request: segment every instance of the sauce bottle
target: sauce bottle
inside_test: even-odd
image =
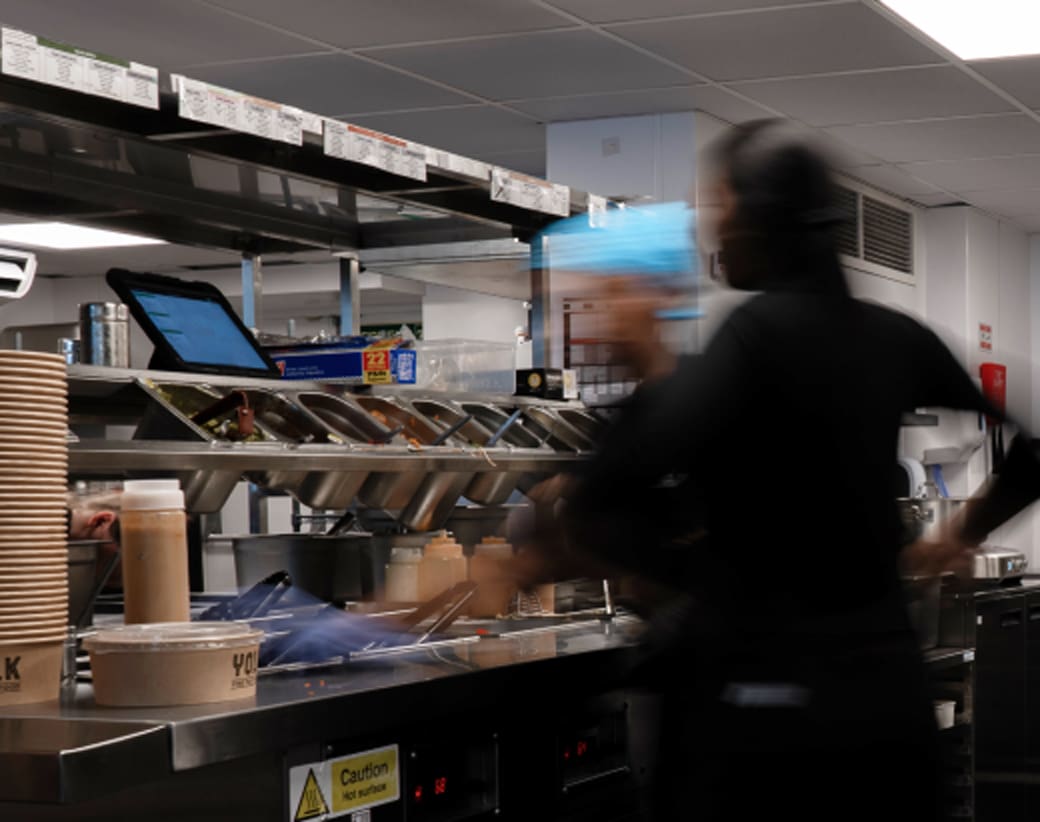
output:
[[[510,571],[513,555],[512,546],[502,537],[486,536],[474,548],[474,552],[469,564],[469,579],[479,586],[470,600],[469,613],[471,617],[491,618],[508,613],[517,588]]]
[[[425,602],[457,584],[467,579],[467,562],[462,548],[447,531],[441,531],[425,546],[422,559],[419,565],[419,600]]]
[[[178,480],[128,480],[124,484],[120,522],[125,623],[186,622],[190,620],[190,599],[186,523],[183,493]]]
[[[386,567],[385,584],[385,599],[390,602],[403,603],[411,603],[420,601],[419,588],[419,571],[423,553],[422,548],[404,547],[391,547],[390,554],[390,560]]]

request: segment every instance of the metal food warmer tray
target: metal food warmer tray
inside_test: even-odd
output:
[[[393,386],[363,389],[338,383],[268,380],[80,366],[69,367],[70,426],[77,439],[69,448],[69,472],[72,479],[174,476],[181,481],[190,513],[219,512],[237,483],[245,479],[271,491],[286,492],[313,509],[342,510],[354,504],[390,511],[401,524],[419,532],[439,528],[462,497],[478,505],[498,505],[542,480],[589,456],[606,422],[579,403],[522,397],[427,393]]]

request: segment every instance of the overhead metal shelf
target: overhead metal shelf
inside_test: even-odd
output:
[[[301,147],[185,120],[178,115],[178,96],[170,91],[161,92],[158,112],[0,74],[0,188],[7,209],[19,213],[57,217],[106,228],[148,234],[171,242],[211,246],[257,254],[312,249],[348,250],[513,236],[526,241],[558,217],[491,200],[490,183],[428,166],[426,183],[325,154],[320,136],[306,133]],[[354,198],[360,193],[443,213],[443,218],[358,221]],[[587,196],[571,191],[571,214],[585,211]],[[169,87],[169,75],[161,75],[161,83]]]

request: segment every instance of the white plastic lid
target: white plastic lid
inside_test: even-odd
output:
[[[121,506],[123,511],[142,511],[153,510],[184,509],[185,505],[184,495],[178,479],[157,479],[153,480],[126,480],[123,485],[124,490]]]
[[[83,638],[84,649],[96,652],[125,652],[222,649],[242,647],[258,643],[263,636],[263,632],[244,622],[180,622],[168,623],[134,624],[99,630],[94,635]]]
[[[390,563],[420,563],[423,552],[423,548],[407,547],[397,546],[399,547],[392,547],[390,553]]]

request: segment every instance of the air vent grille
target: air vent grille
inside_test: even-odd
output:
[[[839,186],[836,205],[842,216],[842,220],[834,228],[835,236],[839,252],[849,256],[860,257],[859,226],[859,195],[855,191]]]
[[[843,186],[838,186],[837,206],[849,219],[836,227],[836,240],[839,252],[847,257],[863,261],[891,272],[905,276],[914,274],[913,221],[912,212]]]
[[[887,267],[906,274],[913,274],[913,254],[912,217],[910,213],[864,195],[863,200],[863,257],[866,261]]]

